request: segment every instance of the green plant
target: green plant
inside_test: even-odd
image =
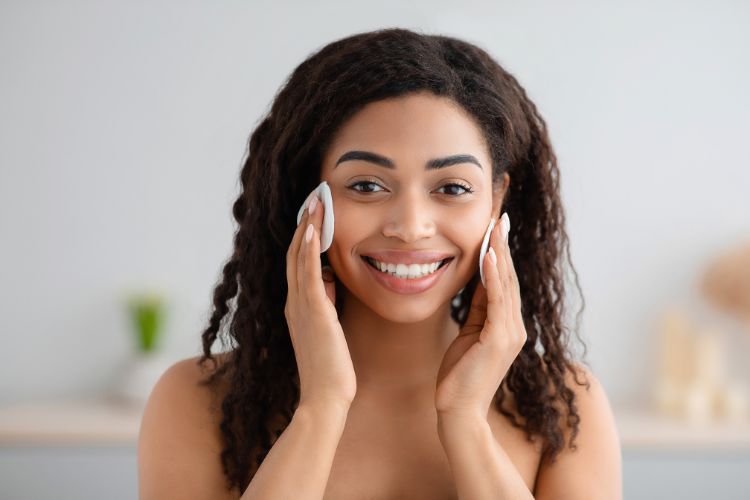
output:
[[[132,295],[128,301],[128,307],[133,324],[137,332],[137,344],[138,350],[142,353],[147,353],[154,352],[160,344],[159,339],[164,317],[164,299],[160,294],[150,293]]]

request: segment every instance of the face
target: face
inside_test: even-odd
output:
[[[334,272],[350,294],[384,318],[397,322],[416,322],[426,319],[448,303],[478,270],[480,246],[491,217],[499,210],[507,185],[507,176],[493,188],[489,151],[481,130],[461,107],[448,98],[420,93],[368,104],[343,125],[324,154],[321,176],[330,185],[333,201],[335,224],[333,241],[327,255]],[[380,262],[405,265],[394,270],[412,272],[408,279],[383,273],[367,263],[367,257],[374,257]],[[414,279],[415,262],[444,262],[431,276]],[[432,161],[450,157],[458,158],[441,162]]]

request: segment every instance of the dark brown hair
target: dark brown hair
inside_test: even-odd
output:
[[[353,35],[328,44],[300,63],[277,94],[271,108],[249,138],[249,150],[241,172],[242,191],[232,207],[238,227],[234,240],[234,251],[213,294],[213,314],[202,336],[203,354],[198,363],[214,360],[213,373],[201,383],[213,386],[222,379],[227,389],[221,402],[222,420],[220,426],[225,446],[220,456],[229,487],[244,491],[276,439],[290,421],[299,400],[299,376],[284,312],[287,294],[285,256],[295,230],[297,208],[320,182],[321,160],[339,126],[366,104],[386,98],[426,91],[455,100],[476,119],[485,134],[493,163],[493,182],[501,181],[503,172],[509,172],[511,185],[498,215],[506,210],[514,224],[508,240],[519,281],[527,340],[496,393],[495,407],[530,438],[536,433],[544,439],[543,459],[553,460],[565,445],[561,421],[563,408],[572,431],[570,445],[572,449],[579,422],[573,391],[565,384],[565,372],[577,373],[568,350],[569,330],[564,324],[565,289],[562,253],[570,255],[560,194],[557,161],[548,137],[546,124],[520,84],[481,48],[455,38],[392,28]],[[451,303],[451,317],[463,326],[473,292],[479,281],[478,271]],[[232,349],[226,364],[218,364],[210,351],[217,338]],[[502,405],[506,389],[514,394],[519,419]],[[578,276],[571,264],[579,292]],[[583,304],[576,325],[576,336]]]

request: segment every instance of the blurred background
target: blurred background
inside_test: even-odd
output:
[[[200,335],[209,315],[212,289],[231,250],[234,225],[231,213],[247,139],[288,74],[309,54],[333,40],[361,31],[395,26],[461,37],[486,49],[521,82],[546,119],[558,158],[572,254],[586,302],[580,329],[590,366],[606,390],[616,416],[622,444],[625,499],[750,499],[750,365],[750,163],[746,155],[750,118],[750,3],[738,1],[523,2],[419,1],[214,2],[4,1],[0,5],[0,454],[0,499],[136,498],[137,492],[136,445],[141,406],[158,376],[173,362],[200,354]],[[571,324],[580,301],[570,286]]]

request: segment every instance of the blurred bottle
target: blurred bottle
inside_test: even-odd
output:
[[[694,328],[685,313],[673,306],[664,313],[660,325],[660,349],[658,379],[653,392],[654,401],[659,412],[695,423],[705,423],[715,420],[725,420],[740,421],[748,418],[748,394],[745,386],[730,378],[727,372],[727,354],[726,337],[720,329],[713,327]]]

